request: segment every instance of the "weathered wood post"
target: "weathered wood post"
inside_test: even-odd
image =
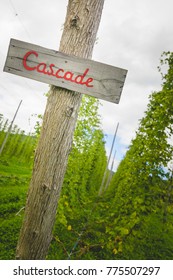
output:
[[[47,254],[52,237],[52,231],[55,219],[57,204],[60,193],[67,164],[68,157],[71,147],[73,134],[81,101],[81,94],[60,88],[52,86],[50,90],[46,108],[44,116],[41,134],[35,157],[33,172],[27,200],[24,221],[21,229],[20,236],[17,247],[16,258],[25,260],[30,259],[45,259]],[[96,36],[100,21],[104,2],[104,0],[89,0],[85,1],[77,0],[69,0],[64,28],[60,45],[60,51],[65,53],[74,55],[85,58],[91,58]]]

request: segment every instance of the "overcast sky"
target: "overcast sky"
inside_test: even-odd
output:
[[[118,149],[116,162],[119,161],[134,136],[139,124],[139,120],[143,115],[148,103],[148,97],[151,92],[161,89],[161,77],[157,70],[159,63],[160,57],[163,51],[172,51],[173,41],[173,0],[105,0],[105,3],[98,35],[97,43],[94,48],[93,59],[97,61],[129,70],[125,83],[119,105],[102,101],[103,106],[99,109],[102,117],[102,124],[105,134],[112,135],[116,127],[117,122],[119,122],[119,126],[116,149]],[[3,72],[6,57],[10,38],[18,39],[52,49],[58,50],[67,8],[68,0],[63,0],[0,0],[0,81],[0,113],[11,120],[18,105],[21,99],[24,100],[16,119],[16,123],[19,127],[28,131],[32,130],[36,119],[30,115],[44,114],[46,98],[42,95],[48,91],[48,85]],[[108,150],[110,146],[111,137],[108,137]]]

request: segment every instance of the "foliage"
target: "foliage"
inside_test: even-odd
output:
[[[103,228],[104,233],[107,233],[107,237],[110,242],[110,247],[116,258],[121,259],[135,258],[138,259],[151,259],[162,258],[171,259],[172,255],[171,251],[173,245],[170,241],[170,237],[172,233],[173,209],[172,204],[172,171],[168,170],[168,165],[173,156],[173,146],[171,142],[173,123],[173,90],[172,86],[173,74],[173,53],[168,53],[165,60],[169,66],[168,73],[164,76],[163,91],[153,93],[150,97],[150,101],[144,117],[140,122],[140,126],[132,143],[125,157],[120,164],[109,188],[109,192],[106,194],[107,200],[111,201],[108,212],[104,221],[105,225]],[[155,237],[159,234],[158,238]]]

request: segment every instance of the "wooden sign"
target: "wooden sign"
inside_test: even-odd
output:
[[[84,59],[69,55],[53,50],[48,49],[35,45],[13,39],[11,39],[6,62],[4,67],[4,71],[7,72],[32,79],[49,84],[68,89],[74,91],[90,95],[94,97],[115,103],[119,103],[120,98],[127,72],[126,70],[90,60],[88,59]]]

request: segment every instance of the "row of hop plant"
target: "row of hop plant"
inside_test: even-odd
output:
[[[31,164],[33,160],[34,152],[35,147],[37,142],[36,135],[32,133],[26,134],[24,130],[21,130],[18,126],[14,124],[10,130],[8,137],[1,154],[1,158],[10,159],[14,159],[15,161],[16,157],[20,162],[25,162],[29,164]],[[7,134],[12,123],[1,114],[0,115],[0,146],[1,148],[3,144]]]

